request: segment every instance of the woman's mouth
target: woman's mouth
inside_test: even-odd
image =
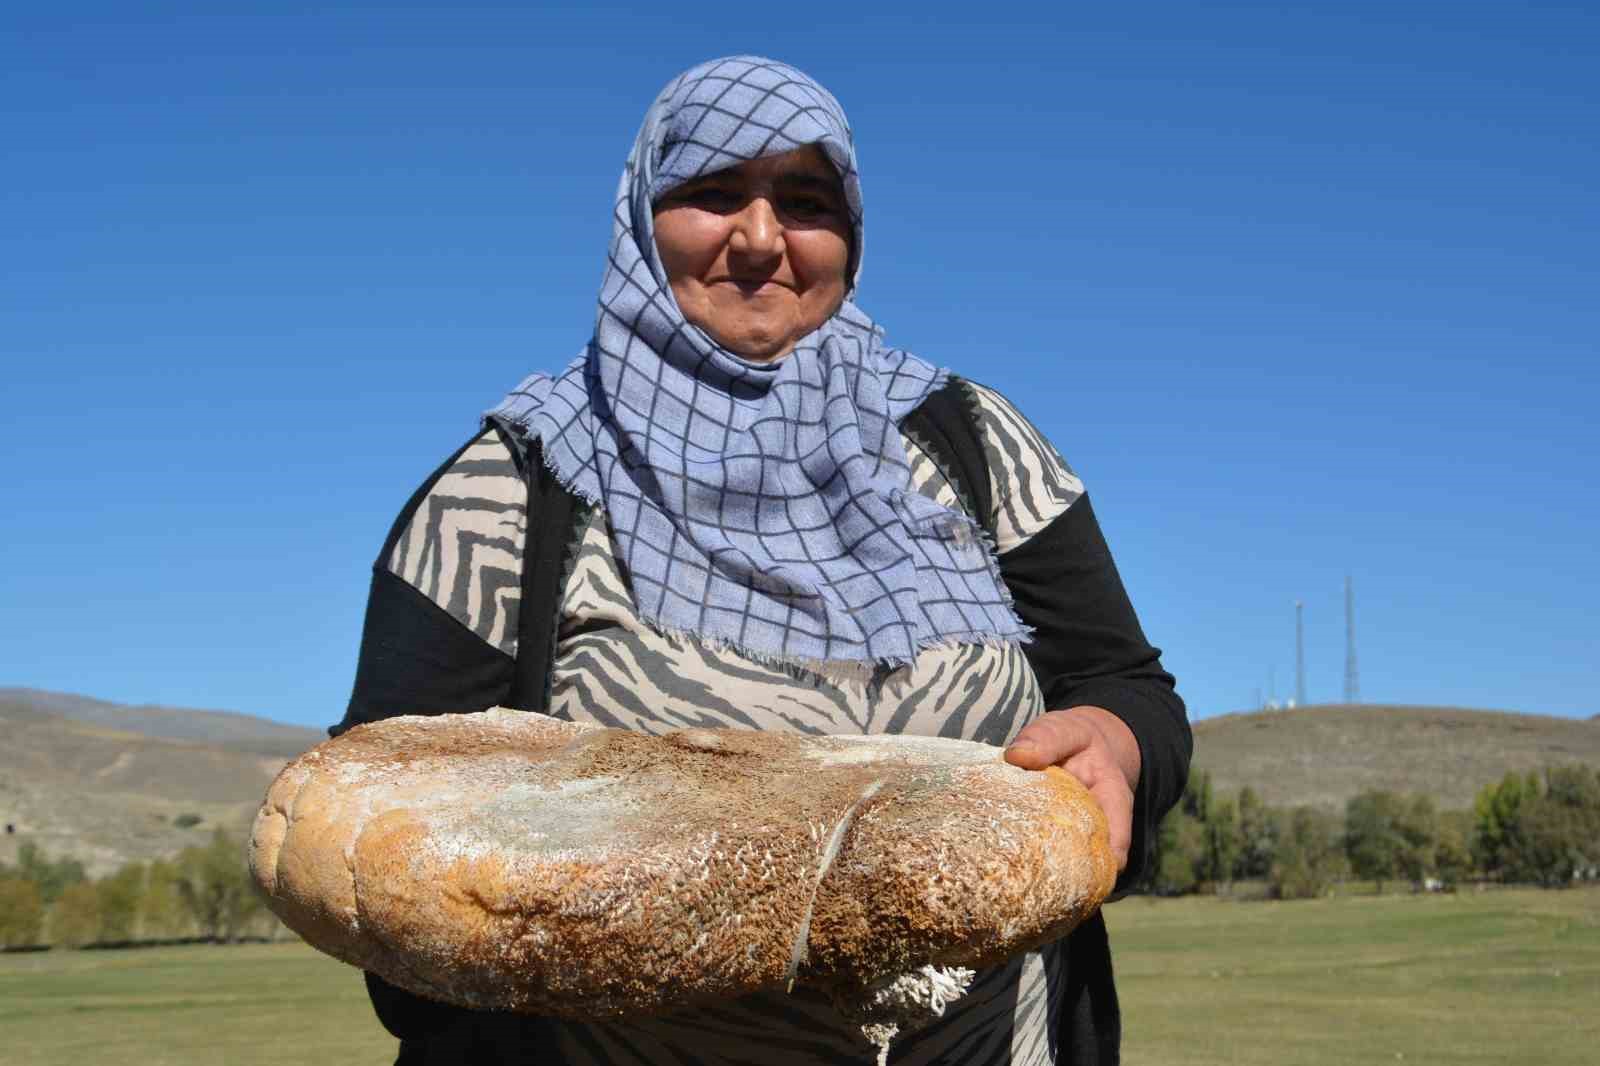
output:
[[[771,294],[790,289],[787,285],[769,278],[724,278],[712,284],[722,284],[732,287],[745,297],[754,297],[766,294]]]

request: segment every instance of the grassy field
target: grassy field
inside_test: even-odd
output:
[[[1600,1047],[1600,889],[1562,891],[1514,890],[1444,896],[1387,895],[1286,903],[1128,899],[1107,909],[1125,1018],[1125,1061],[1134,1065],[1316,1066],[1351,1063],[1500,1064],[1592,1064]]]
[[[200,945],[108,951],[69,951],[0,955],[0,1064],[7,1066],[122,1066],[254,1066],[335,1063],[345,1066],[393,1063],[396,1045],[372,1015],[359,973],[296,942],[226,946]]]
[[[1520,890],[1444,897],[1384,896],[1282,904],[1201,899],[1120,902],[1109,909],[1126,1025],[1125,1061],[1132,1066],[1377,1063],[1592,1064],[1600,1039],[1600,890],[1545,892]],[[82,1066],[129,1062],[149,1066],[258,1066],[330,1062],[351,1066],[392,1063],[394,1046],[372,1017],[356,973],[297,944],[0,955],[0,1062],[8,1066]]]

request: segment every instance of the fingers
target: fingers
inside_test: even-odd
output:
[[[1040,716],[1023,728],[1005,751],[1005,761],[1025,769],[1040,769],[1052,765],[1064,765],[1066,761],[1093,744],[1097,737],[1096,730],[1089,724],[1066,713],[1050,712]]]
[[[1053,765],[1060,766],[1081,782],[1099,804],[1107,819],[1110,845],[1119,871],[1126,867],[1131,847],[1134,795],[1128,779],[1104,733],[1090,722],[1070,712],[1051,712],[1037,718],[1022,730],[1004,754],[1005,761],[1024,769],[1037,770]]]
[[[1082,782],[1100,806],[1107,819],[1109,845],[1114,855],[1119,872],[1126,868],[1131,850],[1134,795],[1120,772],[1109,759],[1102,765],[1085,758],[1069,762],[1065,768]]]

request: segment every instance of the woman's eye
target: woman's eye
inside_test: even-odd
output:
[[[786,197],[783,202],[784,210],[792,216],[799,218],[814,219],[831,213],[834,209],[832,204],[825,200],[817,197],[803,195]]]
[[[684,203],[703,209],[717,211],[734,209],[738,206],[740,198],[728,190],[712,186],[692,189],[681,197]]]

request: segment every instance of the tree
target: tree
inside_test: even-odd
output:
[[[1420,794],[1412,797],[1404,804],[1396,824],[1402,847],[1397,857],[1399,874],[1409,879],[1419,891],[1435,871],[1439,837],[1439,819],[1431,798]]]
[[[192,930],[192,924],[188,911],[178,890],[179,872],[176,863],[168,860],[152,860],[145,869],[137,923],[142,935],[148,939],[169,939],[184,935]]]
[[[31,881],[36,885],[43,901],[47,905],[55,902],[68,886],[84,881],[86,876],[82,863],[69,858],[52,862],[35,841],[28,840],[19,845],[17,873],[21,878]]]
[[[1243,879],[1266,878],[1270,872],[1276,847],[1276,827],[1270,811],[1252,788],[1246,786],[1239,792],[1237,800],[1239,849],[1235,859],[1234,876]]]
[[[1378,893],[1382,893],[1384,882],[1399,874],[1405,842],[1400,826],[1404,816],[1404,803],[1398,795],[1389,791],[1369,790],[1352,797],[1346,803],[1344,845],[1351,869],[1357,877],[1376,881]]]
[[[138,863],[130,863],[96,883],[100,921],[98,939],[109,944],[133,940],[138,929],[138,921],[145,876],[144,867]]]
[[[1237,821],[1233,802],[1216,798],[1209,773],[1201,768],[1191,773],[1179,804],[1164,818],[1159,832],[1152,865],[1151,888],[1160,895],[1191,893],[1203,884],[1215,884],[1231,880],[1238,847]]]
[[[1549,887],[1563,887],[1580,878],[1595,876],[1600,870],[1600,776],[1581,765],[1547,767],[1542,790],[1530,797],[1525,796],[1520,807],[1506,867],[1510,876]]]
[[[1152,888],[1158,895],[1180,895],[1194,891],[1201,878],[1200,869],[1205,861],[1206,843],[1204,825],[1180,806],[1169,812],[1161,823]]]
[[[50,934],[52,942],[62,946],[76,948],[95,942],[98,937],[100,922],[98,895],[94,883],[81,881],[67,887],[53,905],[50,912]]]
[[[204,935],[216,941],[232,942],[236,940],[244,924],[263,909],[264,905],[246,868],[242,845],[218,827],[207,845],[187,848],[179,855],[176,886],[179,896]]]
[[[1213,799],[1208,816],[1204,824],[1205,846],[1205,860],[1202,879],[1215,885],[1231,882],[1240,845],[1237,811],[1235,804],[1231,799]]]
[[[1439,812],[1435,859],[1435,874],[1445,887],[1455,887],[1473,871],[1473,857],[1470,847],[1473,821],[1471,812],[1456,810]]]
[[[1290,812],[1280,814],[1279,848],[1269,876],[1272,894],[1279,899],[1313,898],[1326,894],[1344,875],[1347,865],[1340,843],[1336,818],[1310,807],[1299,807]]]
[[[1474,801],[1475,831],[1472,847],[1480,868],[1489,875],[1504,874],[1518,846],[1520,812],[1522,804],[1538,794],[1539,787],[1536,775],[1520,775],[1508,772],[1499,784],[1487,786],[1478,793]]]
[[[1600,768],[1591,768],[1581,764],[1547,766],[1544,777],[1544,794],[1576,811],[1586,812],[1591,816],[1600,816]]]
[[[1209,818],[1213,799],[1213,793],[1210,772],[1203,769],[1194,769],[1188,777],[1179,805],[1183,811],[1198,821],[1203,823]]]
[[[0,879],[0,947],[22,947],[38,943],[44,916],[44,904],[37,886],[33,881],[13,876]]]
[[[1547,767],[1543,777],[1508,774],[1499,784],[1481,790],[1475,803],[1476,829],[1474,847],[1486,870],[1508,880],[1528,881],[1551,887],[1569,884],[1576,878],[1600,875],[1600,773],[1581,765]]]

